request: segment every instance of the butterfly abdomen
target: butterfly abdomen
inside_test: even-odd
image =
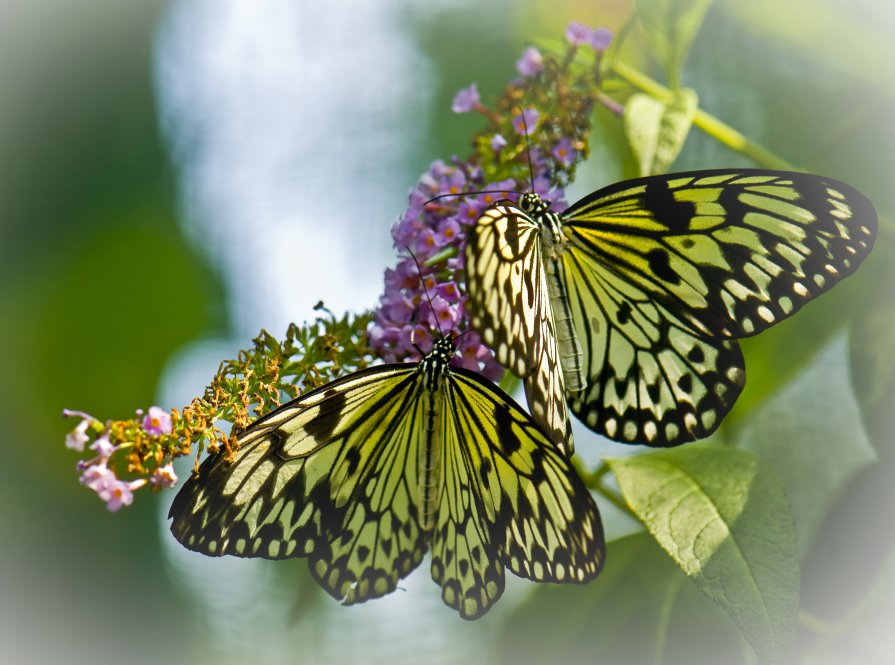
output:
[[[437,340],[430,355],[420,363],[419,370],[423,377],[421,389],[423,393],[421,400],[423,408],[418,411],[418,416],[426,421],[417,430],[421,438],[418,442],[418,513],[419,526],[422,531],[429,533],[434,529],[438,507],[444,440],[444,383],[447,378],[449,363],[455,352],[453,340],[444,337]]]
[[[443,395],[430,392],[422,399],[426,406],[421,412],[426,421],[424,427],[419,430],[423,437],[418,446],[418,487],[419,525],[422,532],[431,533],[435,526],[438,504],[443,452]]]
[[[566,392],[578,393],[586,387],[583,361],[583,351],[574,327],[568,293],[561,274],[562,270],[561,257],[565,249],[565,239],[562,233],[559,219],[555,213],[546,212],[539,217],[540,236],[543,253],[542,257],[552,312],[559,357]]]

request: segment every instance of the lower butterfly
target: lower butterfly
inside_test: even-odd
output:
[[[421,363],[380,365],[351,374],[304,395],[261,418],[238,436],[239,448],[231,464],[218,455],[207,459],[179,492],[170,510],[172,533],[186,548],[213,556],[230,555],[276,559],[307,556],[312,575],[327,592],[348,605],[389,594],[431,551],[431,576],[442,588],[442,599],[465,619],[479,618],[499,599],[504,587],[504,568],[532,581],[585,583],[595,577],[603,564],[605,549],[601,518],[593,498],[569,462],[516,403],[476,373],[449,365],[456,349],[453,340],[442,337]]]
[[[468,303],[472,325],[495,351],[497,360],[522,378],[533,417],[564,451],[573,449],[566,404],[589,428],[618,441],[670,447],[711,434],[732,406],[745,384],[745,366],[737,339],[753,335],[789,316],[855,270],[872,249],[878,220],[871,203],[853,187],[829,178],[799,173],[729,168],[653,176],[618,183],[593,193],[559,214],[535,194],[523,194],[518,204],[504,200],[485,210],[469,234],[465,250]]]

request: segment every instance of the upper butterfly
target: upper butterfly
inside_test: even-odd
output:
[[[432,577],[442,588],[442,599],[468,620],[482,616],[504,591],[504,568],[535,581],[584,583],[595,577],[603,564],[605,548],[601,519],[593,498],[568,461],[519,406],[478,374],[448,365],[455,353],[454,341],[441,337],[421,363],[380,365],[356,372],[308,393],[260,418],[238,437],[239,449],[231,465],[220,456],[209,457],[178,493],[170,510],[173,534],[185,547],[205,554],[271,558],[308,557],[312,576],[333,596],[348,605],[387,594],[420,563],[428,547],[432,547]]]
[[[871,250],[877,230],[877,215],[868,199],[848,185],[826,177],[798,173],[745,169],[684,172],[629,180],[598,190],[561,213],[550,212],[547,201],[532,193],[522,195],[518,205],[504,200],[483,211],[466,243],[466,283],[472,324],[495,351],[497,360],[523,379],[532,416],[567,453],[573,448],[565,401],[588,427],[617,441],[670,447],[711,434],[732,406],[745,384],[744,361],[736,339],[753,335],[798,311],[805,303],[854,271]]]

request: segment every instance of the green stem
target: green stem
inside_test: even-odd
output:
[[[601,496],[617,507],[620,510],[636,519],[636,517],[630,508],[618,494],[602,483],[602,479],[610,470],[609,466],[602,462],[599,467],[594,471],[589,473],[584,471],[579,467],[578,470],[587,487],[595,491]]]
[[[793,166],[764,147],[748,139],[742,134],[725,123],[701,109],[697,109],[692,123],[723,144],[748,156],[758,163],[768,168],[784,170],[794,170]],[[662,101],[670,101],[673,97],[672,91],[636,69],[616,60],[611,66],[611,70],[617,75],[636,87]]]

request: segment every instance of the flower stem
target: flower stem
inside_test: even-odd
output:
[[[784,170],[793,170],[794,166],[762,146],[750,140],[730,126],[701,109],[697,109],[692,123],[723,144],[750,157],[759,164],[768,168]],[[672,91],[636,69],[617,60],[611,66],[611,71],[636,87],[662,101],[669,101],[672,97]]]
[[[626,514],[636,519],[636,516],[631,509],[617,492],[615,492],[603,483],[602,479],[610,470],[609,466],[604,462],[592,472],[588,473],[579,468],[579,474],[584,481],[587,487],[595,491]]]

